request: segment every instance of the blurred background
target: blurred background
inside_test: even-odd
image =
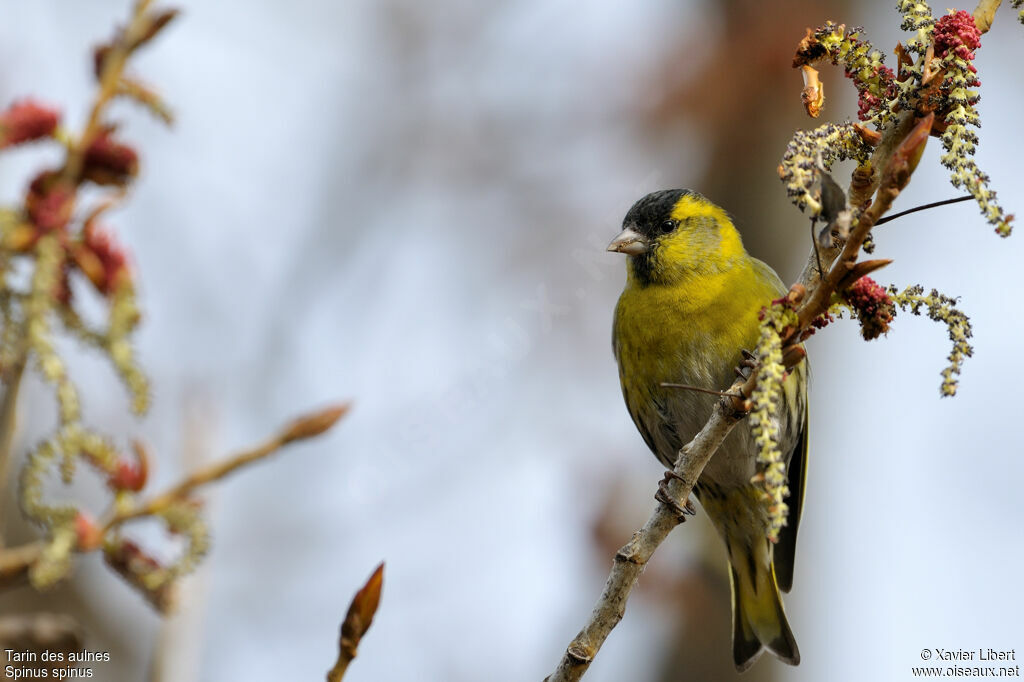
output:
[[[158,454],[151,490],[163,489],[189,468],[260,440],[290,416],[339,399],[354,399],[352,414],[327,436],[285,452],[207,492],[214,549],[182,592],[179,614],[165,622],[93,555],[80,560],[73,579],[42,595],[23,589],[0,594],[0,613],[61,612],[79,620],[88,650],[110,651],[111,662],[95,667],[98,680],[320,680],[336,655],[337,629],[353,594],[382,558],[387,564],[381,609],[346,680],[538,680],[549,674],[598,596],[615,551],[648,516],[660,471],[623,407],[610,345],[611,313],[625,276],[621,256],[603,252],[632,202],[650,190],[672,187],[696,188],[731,211],[750,251],[793,281],[809,248],[807,221],[788,202],[774,170],[793,129],[816,125],[803,114],[791,53],[807,27],[833,20],[863,26],[879,50],[906,39],[891,2],[634,2],[349,0],[179,2],[184,15],[134,62],[134,70],[163,93],[179,117],[171,132],[129,104],[117,106],[125,137],[142,150],[142,175],[129,202],[110,221],[133,252],[145,317],[137,343],[154,384],[154,410],[141,422],[129,418],[126,395],[99,357],[67,344],[89,423],[120,438],[143,437]],[[1020,480],[1024,472],[1011,390],[1020,383],[1022,235],[1000,240],[969,203],[908,217],[878,230],[876,256],[896,259],[877,279],[956,294],[974,323],[976,356],[966,363],[958,398],[939,399],[940,372],[950,348],[942,325],[902,315],[887,338],[864,344],[853,323],[840,323],[812,339],[811,462],[794,589],[785,601],[804,661],[791,669],[766,656],[744,680],[910,680],[925,647],[1024,649]],[[725,554],[701,513],[660,548],[587,680],[733,680]],[[93,91],[90,50],[128,16],[129,0],[0,0],[0,106],[28,94],[66,110],[66,122],[78,129]],[[980,162],[1010,212],[1024,212],[1018,157],[1024,30],[1004,7],[976,58],[982,83]],[[15,458],[54,426],[51,391],[33,379],[23,395]],[[934,139],[897,210],[955,195]],[[0,157],[0,203],[12,203],[54,151],[35,145]],[[855,112],[853,90],[837,68],[822,68],[828,100],[822,119],[843,120]],[[34,538],[10,502],[0,515],[8,543]],[[82,490],[85,499],[104,500],[99,484]]]

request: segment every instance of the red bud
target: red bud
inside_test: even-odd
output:
[[[112,137],[112,130],[107,129],[100,133],[92,142],[86,151],[83,169],[83,177],[99,185],[109,185],[124,186],[138,174],[138,156],[134,149],[116,141]]]
[[[102,529],[93,521],[91,517],[82,512],[78,512],[75,518],[74,522],[77,539],[77,545],[79,550],[85,552],[91,551],[101,546],[103,541],[103,536]]]
[[[56,129],[59,119],[59,115],[57,111],[41,105],[32,100],[26,99],[11,106],[0,115],[0,149],[29,141],[52,136]]]
[[[30,185],[25,202],[26,209],[31,221],[43,231],[59,230],[65,227],[70,219],[74,205],[75,193],[75,188],[62,180],[58,172],[50,171],[45,171],[36,176]]]

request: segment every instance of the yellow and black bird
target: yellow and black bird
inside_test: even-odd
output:
[[[709,418],[715,398],[707,394],[661,385],[674,382],[712,390],[725,390],[734,379],[734,369],[742,363],[742,349],[754,348],[759,336],[760,309],[787,292],[781,280],[769,266],[748,255],[728,214],[696,192],[677,189],[651,193],[639,200],[626,214],[622,231],[607,248],[628,255],[626,284],[614,312],[613,343],[624,398],[632,419],[652,452],[671,470],[680,448],[695,436]],[[762,488],[751,481],[757,472],[757,447],[748,422],[737,425],[710,461],[693,490],[724,542],[730,561],[733,610],[733,650],[736,667],[745,671],[765,648],[787,663],[797,665],[800,655],[778,592],[792,589],[795,545],[802,503],[807,451],[806,363],[800,363],[786,377],[776,416],[781,432],[780,449],[788,459],[789,517],[774,546],[767,538],[769,519]]]

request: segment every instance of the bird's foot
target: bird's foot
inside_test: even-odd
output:
[[[750,351],[742,348],[742,356],[743,358],[740,363],[734,370],[737,376],[745,380],[749,379],[752,371],[758,364],[756,355]]]
[[[673,478],[685,483],[683,478],[671,470],[667,470],[663,478],[658,485],[658,490],[655,495],[655,499],[659,502],[665,505],[675,512],[680,523],[685,522],[685,517],[695,515],[696,510],[691,501],[687,499],[684,505],[680,505],[672,496],[668,489],[668,485]]]

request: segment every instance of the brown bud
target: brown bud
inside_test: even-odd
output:
[[[351,403],[344,403],[295,419],[285,430],[281,439],[285,443],[316,436],[321,434],[329,429],[348,412],[351,407]]]
[[[784,367],[788,369],[793,367],[803,360],[806,356],[806,352],[803,346],[796,345],[792,345],[783,350],[783,354],[782,363]]]
[[[844,290],[862,277],[874,272],[892,263],[892,259],[876,259],[859,262],[852,266],[839,282],[836,288],[840,291]]]
[[[881,133],[870,129],[859,123],[854,123],[853,127],[864,142],[874,147],[881,143],[882,137]]]
[[[924,151],[935,117],[934,112],[930,112],[921,119],[902,141],[893,154],[882,175],[881,187],[900,191],[906,186]]]
[[[355,658],[358,644],[369,628],[379,605],[383,582],[384,563],[382,562],[375,570],[366,583],[354,596],[341,627],[339,647],[351,658]]]

